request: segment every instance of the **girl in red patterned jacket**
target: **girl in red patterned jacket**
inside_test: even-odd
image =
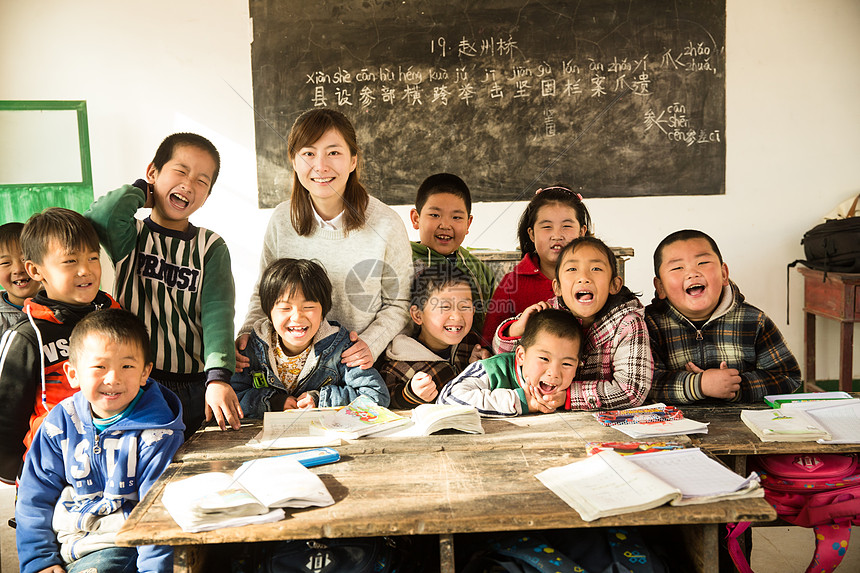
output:
[[[621,409],[641,405],[647,396],[652,382],[653,368],[648,333],[644,317],[644,308],[636,295],[623,285],[623,280],[618,276],[615,255],[601,240],[593,237],[580,237],[572,241],[559,255],[553,287],[556,297],[532,305],[520,315],[503,322],[498,329],[492,346],[496,352],[509,352],[514,349],[530,316],[539,310],[550,307],[567,309],[579,319],[585,332],[581,361],[574,382],[570,387],[566,409],[586,410],[603,409]]]
[[[553,297],[552,281],[555,276],[555,269],[561,249],[577,237],[593,234],[590,216],[579,194],[562,184],[538,190],[521,216],[518,229],[519,248],[524,257],[499,283],[487,308],[482,338],[487,341],[491,341],[500,323],[507,318],[521,313],[529,306]]]

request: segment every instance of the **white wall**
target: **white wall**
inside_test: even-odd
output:
[[[800,236],[835,205],[860,190],[860,2],[853,0],[727,0],[727,167],[725,195],[702,197],[656,197],[586,200],[600,236],[611,245],[633,247],[637,256],[627,264],[628,285],[650,301],[652,248],[667,234],[682,227],[697,227],[716,237],[733,276],[749,300],[764,309],[780,327],[799,360],[803,361],[802,283],[796,271],[791,273],[791,324],[786,326],[785,263],[801,257]],[[178,130],[192,130],[211,138],[222,154],[223,170],[210,200],[193,219],[196,224],[212,228],[224,236],[232,252],[237,293],[237,320],[241,321],[256,274],[261,237],[270,212],[257,210],[248,11],[247,0],[151,0],[144,2],[41,0],[0,3],[0,99],[87,100],[96,196],[141,176],[161,138]],[[487,203],[474,205],[475,222],[465,246],[515,248],[515,224],[524,204]],[[838,377],[837,326],[831,321],[819,321],[818,377]],[[855,379],[860,371],[860,341],[854,353]],[[405,216],[409,207],[396,209]],[[416,174],[416,183],[428,174]]]

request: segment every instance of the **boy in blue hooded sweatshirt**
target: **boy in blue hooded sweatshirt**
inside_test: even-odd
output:
[[[116,547],[114,537],[131,511],[167,467],[183,440],[182,408],[177,396],[148,377],[153,363],[147,330],[139,319],[125,310],[110,309],[88,315],[78,323],[71,335],[68,362],[63,366],[71,385],[80,390],[52,409],[39,429],[25,459],[16,508],[16,541],[22,573],[76,573],[88,570],[119,572],[172,572],[172,549],[166,546]]]

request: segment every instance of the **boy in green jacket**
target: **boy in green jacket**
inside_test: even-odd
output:
[[[413,261],[417,273],[430,266],[446,263],[454,265],[469,275],[473,286],[473,300],[476,311],[472,331],[481,337],[486,310],[496,285],[496,279],[491,269],[461,246],[472,222],[470,190],[459,176],[447,173],[437,173],[426,178],[419,187],[416,195],[415,206],[409,214],[414,228],[419,231],[419,242],[412,242]],[[489,341],[482,343],[489,348]]]
[[[104,248],[115,266],[114,295],[121,305],[141,318],[149,329],[155,362],[151,377],[178,395],[182,403],[187,437],[213,415],[223,430],[227,424],[238,430],[243,413],[229,381],[235,368],[235,353],[233,345],[235,293],[229,251],[223,239],[212,231],[192,225],[188,219],[208,199],[220,169],[220,157],[214,145],[204,137],[190,133],[175,133],[161,143],[146,171],[146,178],[113,191],[93,203],[85,215],[94,225]],[[142,208],[152,208],[150,216],[143,220],[135,219],[135,213]]]

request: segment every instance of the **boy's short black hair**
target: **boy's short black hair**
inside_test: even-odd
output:
[[[285,294],[289,297],[293,296],[300,289],[306,300],[320,303],[324,318],[332,308],[332,286],[324,268],[316,261],[305,259],[281,258],[271,263],[264,271],[259,284],[259,295],[262,309],[271,320],[271,312],[277,302]]]
[[[0,249],[5,249],[11,245],[20,245],[20,238],[21,232],[24,228],[24,224],[19,222],[11,222],[1,225],[0,226]]]
[[[155,168],[160,172],[163,167],[173,156],[175,149],[182,146],[190,146],[198,148],[209,153],[212,157],[215,163],[215,169],[210,183],[209,192],[211,193],[219,174],[221,162],[219,153],[214,145],[207,138],[193,133],[184,132],[180,133],[175,133],[165,138],[159,146],[152,161]]]
[[[473,289],[473,284],[469,275],[459,268],[446,262],[427,267],[413,277],[411,291],[411,306],[415,306],[422,311],[427,302],[431,299],[433,294],[438,292],[446,287],[461,284],[466,285],[471,293]]]
[[[110,308],[90,312],[74,327],[69,342],[69,362],[73,365],[77,365],[84,341],[89,336],[95,334],[102,336],[115,343],[132,344],[140,349],[145,364],[153,363],[151,344],[146,326],[137,316],[130,312],[119,308]]]
[[[565,339],[579,342],[579,348],[578,357],[581,358],[584,338],[582,327],[578,319],[569,312],[564,310],[549,308],[535,313],[528,319],[522,336],[520,340],[520,347],[528,348],[536,343],[541,333],[550,334]]]
[[[98,236],[92,224],[79,213],[66,208],[50,207],[39,213],[32,215],[21,231],[20,241],[22,250],[25,260],[30,260],[37,264],[41,264],[48,253],[48,247],[55,240],[61,250],[70,251],[83,247],[87,248],[94,252],[99,252],[100,248]]]
[[[465,203],[467,214],[471,216],[471,207],[472,203],[470,191],[465,182],[459,177],[453,174],[447,173],[438,173],[428,177],[422,182],[417,191],[415,202],[415,207],[419,214],[420,214],[428,198],[433,195],[443,193],[449,193],[461,198]]]
[[[653,257],[654,271],[654,276],[659,278],[659,269],[662,264],[663,254],[663,250],[668,246],[676,242],[698,239],[703,239],[707,241],[718,258],[721,265],[724,262],[720,251],[714,239],[702,231],[689,229],[675,231],[662,240],[655,249]]]

